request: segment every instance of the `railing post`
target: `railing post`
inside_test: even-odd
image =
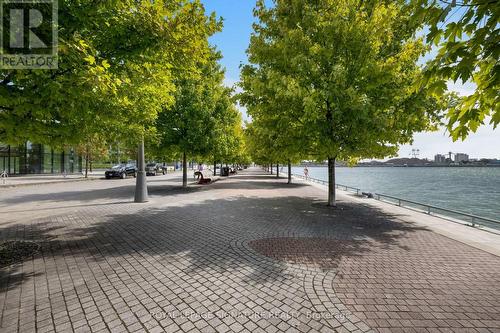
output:
[[[427,206],[427,214],[429,214],[430,216],[431,212],[431,207],[429,206]]]
[[[398,206],[401,206],[401,199],[398,199]]]
[[[473,216],[471,216],[471,219],[472,227],[475,227],[475,217]]]

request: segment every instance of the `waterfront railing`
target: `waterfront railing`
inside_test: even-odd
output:
[[[430,215],[448,219],[450,218],[460,220],[456,222],[465,222],[472,227],[481,226],[500,230],[500,221],[463,212],[451,209],[425,204],[418,202],[378,193],[374,193],[374,198],[378,200],[394,204],[401,207],[405,207],[415,209]]]
[[[475,227],[480,226],[497,230],[500,230],[500,221],[493,219],[479,216],[455,210],[426,204],[410,200],[388,195],[378,193],[374,193],[373,196],[374,199],[396,205],[402,207],[419,211],[430,215]],[[362,194],[361,189],[341,184],[335,184],[336,188],[359,195]],[[305,177],[304,175],[292,174],[295,177],[327,186],[328,182],[323,180],[311,177]]]
[[[335,184],[336,189],[340,189],[346,191],[356,193],[356,195],[360,195],[361,193],[361,189],[354,187],[349,186],[335,183],[337,184]],[[302,175],[295,174],[291,174],[295,177],[299,178],[320,184],[324,185],[328,185],[328,182],[320,179],[310,177],[306,177]]]

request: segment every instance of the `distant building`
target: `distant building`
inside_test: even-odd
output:
[[[77,154],[73,148],[69,148],[61,150],[57,150],[45,145],[37,144],[27,142],[20,145],[9,145],[0,143],[0,173],[5,170],[9,175],[28,174],[47,174],[70,173],[77,173],[82,171],[82,157]]]
[[[446,156],[440,154],[436,154],[438,155],[435,155],[434,160],[435,163],[440,163],[438,164],[446,163]]]
[[[457,163],[464,162],[468,162],[469,160],[469,155],[464,153],[456,153],[455,156],[455,162]]]

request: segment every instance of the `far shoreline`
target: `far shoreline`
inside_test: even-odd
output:
[[[336,168],[499,168],[500,165],[356,165],[352,166],[342,165],[336,165]],[[327,164],[300,164],[298,165],[292,165],[292,167],[327,167]]]

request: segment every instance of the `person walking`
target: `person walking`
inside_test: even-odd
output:
[[[307,167],[307,165],[304,169],[304,174],[306,181],[308,178],[309,171]]]

